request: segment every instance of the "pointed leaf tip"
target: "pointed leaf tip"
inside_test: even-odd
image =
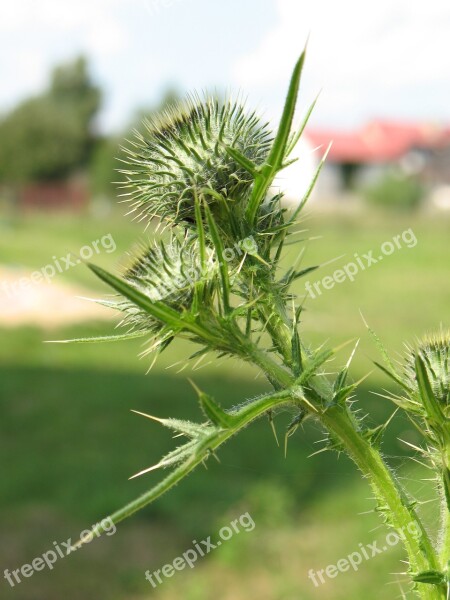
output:
[[[159,462],[159,463],[143,470],[129,477],[129,481],[143,475],[147,473],[162,467],[167,463],[161,462]]]
[[[131,412],[158,422],[162,424],[164,423],[164,420],[160,418],[144,413],[133,409],[131,409]]]
[[[280,447],[280,446],[277,433],[274,422],[273,415],[272,411],[269,411],[268,417],[272,432],[274,436],[277,446]]]
[[[225,429],[232,427],[236,420],[235,417],[225,412],[220,406],[212,397],[205,393],[197,386],[193,380],[189,378],[188,380],[197,394],[201,408],[207,418],[215,425]]]
[[[202,409],[205,415],[213,424],[222,428],[223,429],[230,429],[235,423],[235,418],[231,415],[225,412],[211,396],[201,392],[199,395],[199,401]]]

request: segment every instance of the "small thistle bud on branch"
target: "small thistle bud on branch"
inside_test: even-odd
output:
[[[429,336],[419,342],[416,349],[411,349],[406,359],[405,370],[405,375],[412,389],[418,393],[420,392],[419,383],[421,379],[417,366],[418,357],[425,368],[425,374],[431,388],[432,393],[445,418],[450,418],[450,333],[442,331],[434,335]]]

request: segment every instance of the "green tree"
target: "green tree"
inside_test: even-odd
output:
[[[395,170],[388,173],[383,177],[364,190],[364,194],[367,200],[373,205],[392,210],[413,210],[419,207],[424,195],[424,191],[423,187],[415,177],[405,175]]]
[[[0,122],[0,181],[9,184],[18,184],[30,181],[61,180],[71,172],[86,165],[90,156],[95,139],[93,124],[101,102],[101,91],[92,81],[88,72],[87,62],[82,56],[73,61],[57,67],[53,72],[49,88],[40,95],[24,101],[20,104]]]

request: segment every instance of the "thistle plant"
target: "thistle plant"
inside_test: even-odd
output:
[[[294,416],[285,435],[286,442],[301,424],[309,420],[319,423],[328,433],[327,448],[348,454],[370,485],[385,524],[401,532],[409,562],[409,574],[413,591],[424,600],[442,600],[448,594],[447,563],[449,557],[449,385],[448,336],[432,340],[411,352],[400,375],[384,352],[388,366],[382,367],[402,388],[406,396],[393,398],[425,434],[427,456],[442,484],[444,533],[440,540],[440,550],[431,538],[416,509],[416,502],[402,487],[380,452],[380,440],[387,423],[370,430],[353,407],[356,384],[348,380],[351,359],[333,375],[327,374],[327,365],[338,349],[311,348],[300,334],[300,321],[303,305],[292,291],[292,283],[316,267],[300,268],[296,263],[283,273],[280,262],[286,242],[296,242],[295,229],[327,154],[320,163],[309,189],[293,212],[286,211],[281,204],[282,195],[271,192],[275,176],[285,168],[309,118],[314,103],[298,129],[293,124],[305,52],[295,65],[278,129],[272,134],[267,124],[238,101],[193,97],[146,124],[145,132],[136,136],[126,150],[124,197],[134,218],[149,223],[152,219],[160,223],[153,246],[142,248],[126,271],[118,276],[90,264],[92,271],[114,290],[115,296],[104,303],[120,311],[122,332],[111,340],[146,336],[146,353],[160,354],[175,339],[189,339],[198,346],[191,359],[201,358],[205,353],[231,357],[255,365],[270,382],[271,391],[252,399],[237,398],[233,408],[223,408],[211,395],[194,385],[203,417],[197,422],[145,415],[184,437],[185,441],[153,466],[143,468],[137,476],[159,467],[169,472],[156,486],[110,516],[115,524],[156,500],[221,448],[223,444],[261,416],[276,417],[279,409],[288,407]]]

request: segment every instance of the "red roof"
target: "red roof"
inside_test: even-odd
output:
[[[328,158],[329,162],[348,163],[380,163],[389,162],[400,158],[415,148],[434,149],[450,143],[450,129],[434,125],[420,124],[413,124],[385,121],[373,121],[358,130],[352,131],[347,131],[328,129],[308,129],[306,135],[311,144],[315,147],[321,146],[325,149],[332,142]]]

